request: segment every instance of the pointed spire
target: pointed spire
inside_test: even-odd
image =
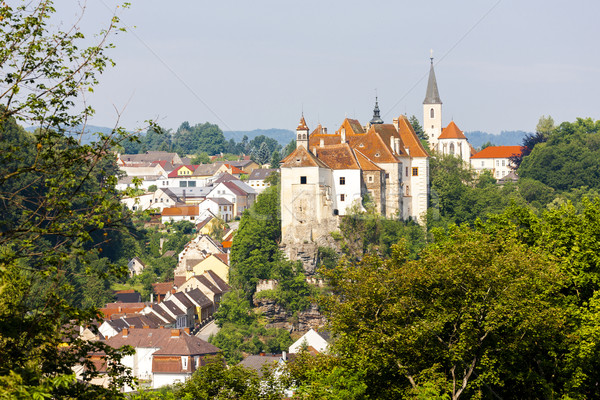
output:
[[[370,120],[370,124],[382,124],[385,122],[381,119],[380,115],[380,111],[378,105],[378,98],[376,95],[376,101],[375,106],[373,112],[373,117],[371,121]]]
[[[424,100],[423,104],[442,104],[439,94],[437,83],[434,71],[433,62],[433,56],[432,53],[430,58],[431,62],[428,83],[425,100]]]
[[[298,124],[297,131],[302,130],[308,130],[308,129],[303,113],[302,114],[299,125]]]

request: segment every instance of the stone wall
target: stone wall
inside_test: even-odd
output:
[[[326,323],[325,317],[319,312],[317,304],[313,303],[307,310],[298,313],[297,320],[293,315],[280,305],[275,302],[275,300],[266,298],[255,298],[253,302],[258,311],[266,318],[268,322],[267,327],[282,328],[294,331],[304,332],[312,328],[323,327]]]

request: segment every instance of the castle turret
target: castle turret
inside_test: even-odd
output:
[[[304,148],[308,150],[309,148],[309,128],[308,128],[305,120],[303,114],[300,121],[300,122],[296,130],[297,134],[296,139],[296,143],[297,147],[303,146]]]
[[[433,64],[433,57],[430,57],[431,62],[428,82],[425,99],[423,103],[423,127],[432,148],[435,148],[438,138],[441,134],[442,130],[442,102],[440,98]]]

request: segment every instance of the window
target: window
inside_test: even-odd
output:
[[[307,184],[307,177],[305,176],[301,176],[300,179],[300,184]]]
[[[409,187],[407,184],[406,189],[406,196],[409,196],[410,191],[409,193]]]
[[[481,166],[484,167],[484,161],[481,161]]]
[[[455,148],[454,143],[450,143],[449,150],[449,154],[453,155],[455,152]]]
[[[200,358],[199,356],[195,356],[195,366],[197,370],[200,366]]]
[[[345,185],[345,177],[340,177],[339,180],[340,185]]]
[[[435,114],[434,110],[432,107],[430,110],[430,118],[434,118]]]
[[[501,165],[499,164],[499,160],[496,160],[496,166],[497,166]]]
[[[196,187],[196,181],[189,181],[188,183],[188,187]]]
[[[505,160],[502,160],[502,166],[505,166]]]
[[[412,176],[418,176],[418,167],[413,167],[412,170]]]
[[[182,365],[182,369],[187,369],[188,367],[188,358],[187,356],[183,356],[181,357]]]
[[[373,175],[368,175],[367,178],[368,182],[371,183],[375,180],[374,179]]]
[[[406,167],[405,170],[405,176],[407,176],[408,178],[409,174],[409,167]]]
[[[345,201],[345,194],[341,194],[340,197],[340,201],[343,202]]]
[[[180,181],[179,183],[179,187],[187,187],[187,181]]]

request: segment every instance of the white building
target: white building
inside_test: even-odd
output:
[[[330,336],[329,332],[318,332],[311,328],[308,332],[307,332],[289,347],[289,354],[299,353],[302,349],[304,347],[308,349],[312,348],[315,351],[319,353],[326,353],[328,349],[329,344]]]
[[[484,170],[490,170],[495,179],[499,179],[503,178],[515,170],[515,166],[510,159],[513,156],[522,154],[522,150],[521,146],[489,146],[472,156],[470,162],[473,169],[479,173],[480,173]]]

